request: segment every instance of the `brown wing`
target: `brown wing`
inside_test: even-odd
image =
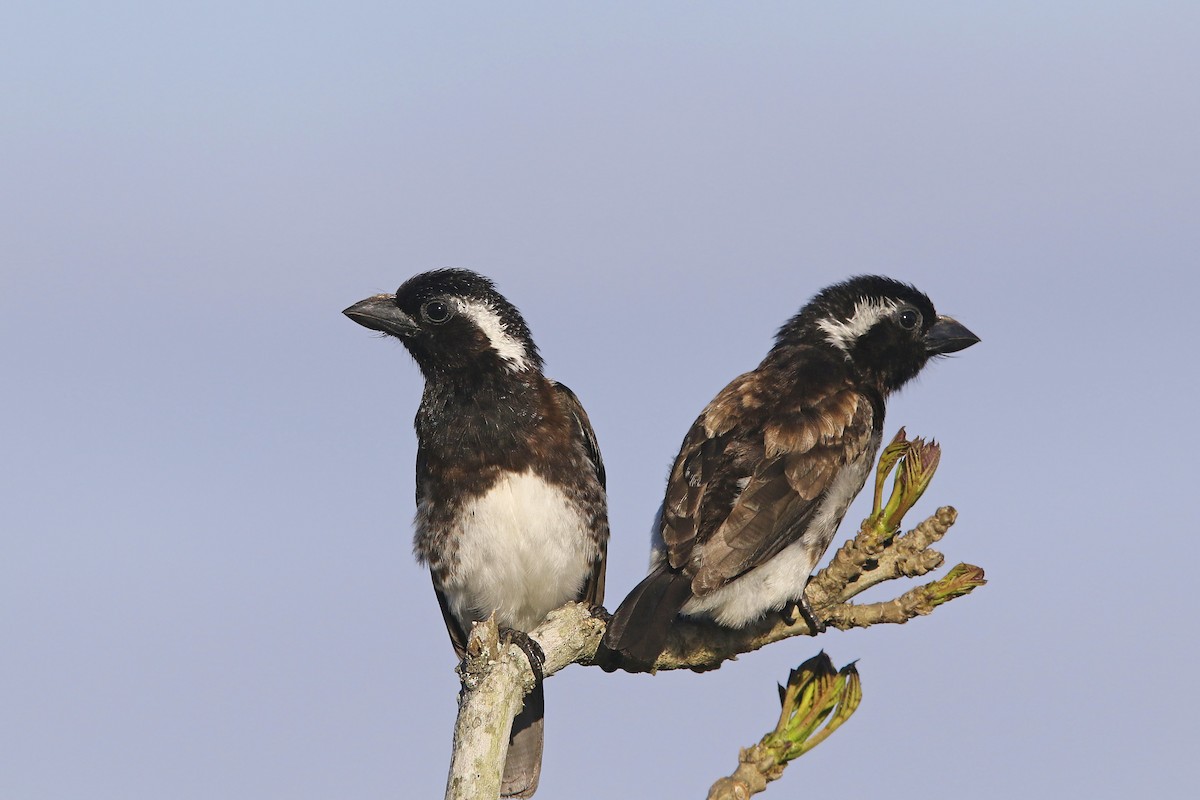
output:
[[[443,616],[445,624],[457,657],[460,661],[464,656],[469,632],[464,630],[450,610],[439,580],[433,569],[430,573],[437,600]],[[426,466],[426,453],[418,438],[418,445],[416,469],[416,506],[420,508],[425,492],[424,477],[427,473]]]
[[[562,408],[570,413],[574,420],[576,430],[583,442],[587,454],[602,488],[606,488],[606,474],[595,434],[585,410],[575,394],[566,386],[551,379],[550,383]]]
[[[574,423],[575,431],[583,442],[585,451],[598,480],[602,491],[606,489],[606,473],[595,434],[585,410],[576,395],[565,385],[551,380],[550,384],[561,407],[568,412]],[[598,543],[599,551],[578,600],[596,606],[603,604],[605,580],[607,537],[601,536]]]
[[[599,544],[599,553],[592,565],[592,569],[580,595],[577,600],[590,606],[599,606],[603,604],[605,585],[606,559],[607,539],[602,539]]]
[[[761,455],[747,450],[747,441],[753,449],[757,437],[746,434],[756,428],[755,419],[765,411],[754,399],[762,395],[761,376],[754,371],[738,376],[706,406],[685,437],[671,471],[663,503],[660,531],[666,547],[668,562],[674,569],[684,569],[691,559],[696,542],[703,540],[722,521],[711,517],[729,509],[737,492],[737,480],[749,475]],[[761,440],[756,444],[761,451]]]
[[[705,542],[702,560],[691,583],[695,594],[703,595],[769,560],[803,533],[840,468],[863,455],[872,438],[874,410],[871,400],[844,383],[804,405],[787,410],[776,409],[761,430],[762,456],[724,520]]]
[[[450,610],[445,595],[435,574],[432,578],[436,596],[450,637],[457,657],[461,661],[465,656],[467,641],[469,632],[464,630]]]

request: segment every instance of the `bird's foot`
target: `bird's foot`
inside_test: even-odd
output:
[[[801,596],[799,600],[785,608],[782,614],[784,621],[790,625],[795,623],[798,618],[802,618],[810,629],[813,636],[822,633],[827,629],[825,623],[817,618],[806,597]]]
[[[501,642],[506,646],[510,644],[518,646],[525,654],[535,677],[536,682],[541,682],[544,678],[544,667],[545,657],[544,652],[540,645],[525,632],[514,629],[505,628],[501,630]]]
[[[610,622],[612,618],[612,614],[606,610],[601,604],[589,605],[589,613],[592,618],[600,620],[606,624]]]

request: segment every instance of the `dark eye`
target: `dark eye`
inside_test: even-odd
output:
[[[426,303],[422,308],[422,314],[426,320],[437,325],[445,322],[450,318],[451,314],[450,308],[448,304],[442,301],[436,300]]]
[[[898,319],[900,326],[907,330],[912,330],[920,323],[921,319],[920,313],[914,309],[910,308],[906,308],[900,312]]]

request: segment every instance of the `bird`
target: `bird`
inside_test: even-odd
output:
[[[357,324],[399,339],[423,373],[424,389],[415,421],[417,440],[414,553],[428,568],[454,651],[461,661],[473,623],[493,616],[508,638],[526,649],[537,679],[513,725],[501,786],[501,797],[531,797],[538,785],[542,756],[544,708],[540,649],[526,635],[553,610],[572,600],[602,608],[608,535],[605,470],[594,431],[582,404],[569,388],[543,376],[543,361],[524,318],[487,277],[467,269],[445,268],[416,274],[393,293],[370,296],[342,312]]]
[[[823,629],[804,599],[805,583],[829,545],[853,498],[861,491],[880,446],[887,397],[918,375],[930,359],[960,351],[981,340],[955,319],[937,314],[929,298],[913,286],[884,276],[861,275],[822,289],[779,329],[773,346],[756,369],[735,378],[704,408],[687,433],[669,475],[665,496],[654,523],[650,572],[616,608],[594,658],[605,670],[652,671],[678,615],[706,619],[728,628],[746,628],[774,611],[800,611],[815,631]]]

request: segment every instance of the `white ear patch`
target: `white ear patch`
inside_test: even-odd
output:
[[[529,356],[523,343],[509,334],[505,328],[499,315],[493,307],[485,302],[473,300],[469,301],[459,299],[458,304],[462,314],[472,320],[487,337],[492,347],[514,372],[522,371],[529,366]]]
[[[848,352],[853,343],[878,322],[894,313],[899,304],[894,300],[862,299],[857,302],[853,313],[848,321],[826,318],[817,322],[817,326],[824,332],[829,342],[844,352]]]

